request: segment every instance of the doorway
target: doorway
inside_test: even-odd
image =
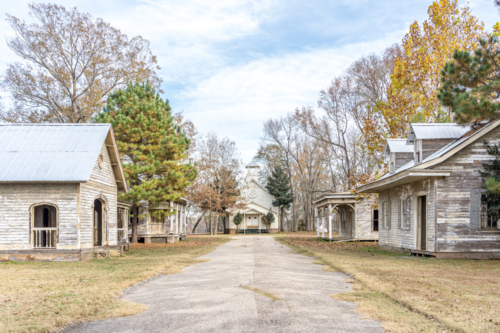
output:
[[[97,198],[94,202],[93,223],[93,232],[94,246],[102,246],[102,238],[103,222],[102,224],[103,211],[102,202],[98,199]]]
[[[417,234],[417,249],[426,250],[427,228],[426,200],[426,196],[419,196],[418,199]]]

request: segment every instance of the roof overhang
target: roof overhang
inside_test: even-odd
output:
[[[339,204],[356,203],[356,195],[351,193],[352,192],[345,192],[341,193],[335,193],[327,195],[317,200],[313,201],[313,204],[317,207],[318,207],[329,204]]]
[[[411,169],[395,174],[392,176],[358,187],[357,190],[361,193],[378,193],[395,186],[403,185],[409,183],[417,181],[426,179],[432,177],[446,177],[451,175],[452,170],[418,170]]]
[[[128,193],[128,188],[121,161],[118,148],[116,142],[114,132],[112,126],[110,126],[108,134],[105,140],[106,147],[108,148],[108,154],[110,158],[118,189],[118,193]]]

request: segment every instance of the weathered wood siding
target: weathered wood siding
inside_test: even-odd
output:
[[[98,158],[96,161],[89,181],[81,184],[81,214],[80,219],[81,223],[80,232],[80,236],[81,248],[93,248],[93,207],[95,199],[100,198],[104,201],[107,211],[107,216],[105,221],[103,217],[103,229],[108,231],[107,237],[103,237],[103,246],[107,241],[110,246],[117,244],[117,188],[116,179],[112,169],[111,163],[106,145],[101,146],[101,153],[105,159],[101,169],[98,163]]]
[[[500,128],[497,128],[459,152],[433,169],[453,170],[451,176],[437,180],[437,252],[485,252],[500,251],[500,231],[487,231],[475,229],[471,224],[471,192],[482,192],[483,180],[480,175],[479,171],[484,169],[482,164],[493,158],[488,154],[484,144],[485,140],[493,144],[499,144]]]
[[[421,140],[421,149],[422,161],[434,153],[454,140],[455,139],[423,139],[425,140]]]
[[[399,169],[400,168],[414,159],[414,157],[413,153],[409,152],[411,153],[394,153],[395,155],[395,170]]]
[[[30,238],[30,207],[35,204],[44,203],[52,204],[58,207],[58,217],[59,241],[56,248],[77,249],[77,184],[63,184],[59,183],[41,184],[28,184],[11,184],[0,184],[0,250],[14,250],[31,249]]]
[[[371,239],[375,240],[378,239],[378,232],[373,230],[373,225],[372,216],[373,206],[376,200],[372,197],[359,200],[356,204],[356,225],[353,233],[353,237],[357,239]]]
[[[434,188],[436,180],[432,178],[425,180],[398,186],[379,193],[379,207],[382,207],[383,202],[391,201],[390,227],[386,228],[383,221],[383,209],[378,210],[380,215],[379,226],[379,244],[387,247],[411,250],[416,249],[417,235],[417,217],[418,197],[425,195],[427,204],[427,230],[427,251],[434,251],[435,247],[435,188]],[[404,229],[399,223],[399,200],[404,200],[410,196],[410,224],[408,229]]]

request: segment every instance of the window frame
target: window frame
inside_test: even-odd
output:
[[[377,207],[377,209],[372,209],[372,232],[378,232],[380,227],[380,211]],[[375,210],[377,213],[377,218],[375,218]],[[376,222],[376,231],[375,228],[375,220]]]
[[[497,220],[493,222],[494,215],[490,215],[488,212],[489,208],[489,203],[484,200],[486,196],[484,193],[480,195],[480,218],[479,229],[482,230],[489,231],[487,230],[492,230],[496,231],[500,229],[499,226],[500,215],[497,215]]]
[[[34,204],[30,207],[29,222],[29,244],[34,248],[57,248],[59,241],[59,208],[56,204],[48,202],[43,202]],[[36,216],[35,212],[37,207],[41,207],[42,206],[49,206],[55,209],[55,227],[35,227]],[[35,239],[34,234],[36,230],[52,230],[56,232],[54,246],[44,246],[40,247],[40,246],[35,247]]]
[[[383,214],[384,212],[383,221],[383,225],[384,229],[390,229],[391,222],[390,219],[390,201],[386,201],[384,202],[383,203]]]

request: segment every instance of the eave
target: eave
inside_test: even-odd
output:
[[[427,179],[431,177],[446,177],[451,175],[452,170],[419,170],[409,169],[393,175],[384,179],[378,180],[365,185],[361,186],[357,188],[358,192],[363,193],[378,193],[385,190],[393,187],[410,183],[421,180]]]

